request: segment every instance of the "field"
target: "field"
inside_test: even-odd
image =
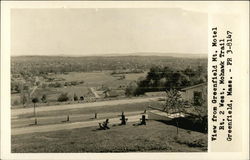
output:
[[[146,73],[137,73],[125,74],[125,79],[119,79],[119,76],[114,76],[110,75],[110,71],[106,71],[104,72],[71,72],[67,74],[55,74],[48,76],[50,78],[63,79],[65,80],[60,83],[66,82],[79,81],[85,81],[83,82],[85,83],[74,86],[64,86],[56,88],[48,87],[44,88],[40,87],[38,87],[34,93],[34,95],[38,97],[42,97],[43,94],[47,95],[47,99],[48,103],[46,104],[39,104],[42,105],[50,105],[51,102],[55,102],[51,104],[54,104],[57,100],[58,96],[62,93],[68,93],[69,96],[72,101],[74,93],[75,94],[79,97],[82,96],[89,96],[90,88],[91,87],[95,88],[97,90],[101,90],[107,87],[113,89],[124,90],[124,86],[128,85],[130,82],[135,81],[139,78],[141,77],[145,77]],[[13,106],[15,101],[20,101],[20,94],[12,94],[11,97],[12,104]],[[19,107],[23,107],[21,106],[19,105]]]
[[[93,87],[97,87],[102,85],[110,87],[117,87],[121,84],[125,84],[131,81],[137,80],[140,77],[145,77],[146,73],[135,73],[125,74],[125,79],[123,80],[118,80],[118,77],[112,76],[110,71],[104,71],[102,72],[71,72],[67,74],[58,74],[52,75],[57,78],[62,78],[66,80],[67,81],[77,81],[81,80],[85,81],[84,86]]]
[[[36,152],[34,153],[55,152],[108,152],[157,152],[197,152],[206,151],[207,147],[207,135],[202,133],[179,129],[179,133],[177,137],[176,132],[176,126],[167,125],[156,121],[148,121],[146,126],[133,126],[133,123],[130,123],[125,126],[114,126],[109,130],[100,130],[96,127],[92,127],[77,129],[44,133],[28,134],[24,135],[12,136],[11,140],[12,144],[12,152],[17,153],[28,153]]]

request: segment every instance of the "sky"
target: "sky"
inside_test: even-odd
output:
[[[162,54],[166,53],[197,54],[207,54],[207,43],[208,19],[207,14],[199,12],[188,11],[178,8],[142,8],[138,9],[126,8],[106,8],[96,9],[92,8],[78,9],[12,9],[11,14],[11,55],[15,56],[26,55],[61,55],[82,56],[91,55],[114,54],[148,53],[152,52]]]

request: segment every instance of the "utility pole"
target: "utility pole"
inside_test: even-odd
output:
[[[35,109],[36,107],[34,102],[34,113],[35,121],[35,125],[37,125],[36,110]]]

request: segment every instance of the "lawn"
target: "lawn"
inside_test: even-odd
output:
[[[68,153],[79,152],[207,152],[207,134],[181,129],[179,129],[179,133],[177,137],[175,126],[169,125],[156,121],[148,121],[146,126],[133,126],[133,123],[129,123],[125,126],[111,126],[111,130],[100,130],[96,127],[91,127],[78,129],[58,131],[52,132],[28,134],[24,135],[12,136],[11,141],[12,146],[11,147],[12,153],[29,153],[64,152]]]
[[[139,73],[123,74],[125,75],[125,79],[119,80],[119,77],[117,77],[110,75],[110,72],[107,71],[103,72],[71,72],[67,74],[59,74],[53,75],[53,77],[58,78],[62,78],[66,80],[67,81],[78,81],[83,80],[84,82],[84,84],[83,85],[87,87],[101,87],[102,85],[107,87],[116,88],[120,86],[121,85],[125,85],[132,81],[138,80],[138,78],[147,76],[146,75],[146,73]]]

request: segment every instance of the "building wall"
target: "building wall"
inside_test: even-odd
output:
[[[188,101],[192,103],[194,102],[194,92],[202,92],[202,97],[205,101],[206,103],[207,101],[207,86],[205,85],[201,85],[203,86],[196,86],[198,87],[188,89],[183,92],[181,92],[182,97],[183,99]]]

